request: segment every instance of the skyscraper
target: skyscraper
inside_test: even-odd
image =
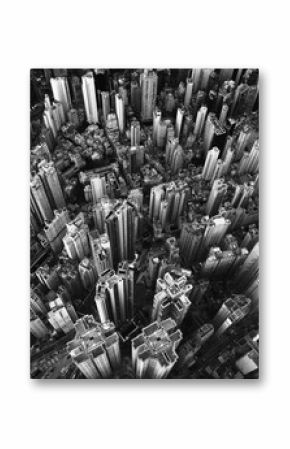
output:
[[[153,113],[153,140],[154,144],[157,144],[157,139],[158,127],[161,121],[162,117],[162,115],[161,110],[156,107],[155,106]]]
[[[104,176],[97,175],[92,177],[91,178],[90,180],[92,192],[93,203],[96,203],[106,196],[106,180]]]
[[[214,174],[218,159],[219,155],[219,150],[217,147],[213,147],[212,149],[208,151],[203,169],[202,173],[202,177],[207,181],[211,180]]]
[[[53,211],[49,201],[43,184],[39,175],[36,175],[31,182],[31,205],[32,209],[43,223],[45,220],[50,221],[53,219]]]
[[[49,330],[41,318],[37,317],[32,317],[32,318],[30,321],[30,331],[33,336],[38,339],[41,339],[47,337],[49,334]]]
[[[193,79],[191,78],[187,78],[186,90],[184,100],[184,106],[187,107],[190,105],[192,99],[193,87]]]
[[[61,103],[66,114],[72,107],[71,99],[68,82],[66,77],[58,77],[56,78],[50,78],[50,81],[53,93],[54,100],[55,100]]]
[[[141,94],[141,117],[143,121],[153,121],[153,110],[155,106],[156,102],[157,92],[157,86],[158,78],[157,74],[153,71],[148,71],[146,68],[140,76]]]
[[[54,218],[49,224],[48,221],[45,225],[44,232],[53,252],[57,254],[62,251],[63,245],[63,240],[62,240],[66,233],[66,226],[68,222],[69,224],[70,218],[67,209],[60,210],[54,210]]]
[[[175,321],[169,318],[159,322],[154,322],[144,328],[143,329],[141,334],[132,339],[132,361],[135,372],[136,378],[166,378],[177,361],[178,357],[176,350],[182,338],[182,333],[178,328],[177,330]]]
[[[48,198],[53,209],[60,209],[65,207],[65,201],[64,196],[60,182],[58,174],[53,162],[42,161],[39,165],[39,175],[41,179],[45,189]]]
[[[167,272],[162,279],[158,277],[156,284],[156,292],[153,300],[152,321],[159,320],[157,321],[164,320],[167,318],[171,318],[175,321],[177,325],[180,325],[184,318],[191,304],[188,296],[189,296],[192,289],[192,285],[188,283],[187,277],[183,275],[178,277]]]
[[[125,129],[125,109],[124,100],[121,94],[119,93],[115,95],[115,108],[118,120],[118,124],[120,132],[120,133],[124,133]]]
[[[82,77],[82,88],[84,100],[87,122],[90,124],[95,124],[99,122],[98,117],[98,109],[96,93],[94,77],[92,72],[90,72],[83,76]]]
[[[134,111],[137,115],[139,117],[141,110],[141,88],[137,81],[132,81],[131,84],[131,105]]]
[[[207,113],[208,109],[206,106],[201,106],[197,113],[196,121],[195,123],[194,134],[198,137],[200,137],[203,130]]]
[[[210,216],[215,215],[218,213],[219,207],[227,191],[227,184],[225,183],[223,178],[219,178],[221,179],[216,179],[213,183],[211,191],[207,202],[206,205],[205,213]]]
[[[54,300],[49,302],[50,311],[47,313],[48,320],[53,328],[58,332],[62,332],[66,334],[74,329],[74,323],[77,318],[77,316],[72,304],[68,307],[59,296]]]
[[[89,240],[91,252],[93,259],[94,263],[98,276],[102,276],[102,273],[113,268],[111,247],[109,238],[107,234],[100,234],[96,231],[90,231],[89,236]]]
[[[44,105],[45,107],[43,115],[44,125],[45,123],[46,128],[50,129],[52,133],[54,138],[56,137],[59,130],[61,126],[65,121],[65,114],[63,106],[61,102],[54,101],[52,106],[49,99],[49,97],[46,93]]]
[[[89,258],[86,257],[80,262],[78,267],[81,281],[83,286],[86,290],[90,290],[95,284],[97,279],[97,274],[96,269],[93,264]]]
[[[139,146],[140,144],[140,123],[136,120],[135,120],[131,122],[131,146]]]
[[[150,219],[155,220],[159,220],[163,230],[168,225],[177,225],[179,217],[182,215],[189,192],[187,183],[180,181],[173,182],[165,184],[161,184],[152,188],[150,193],[149,214]]]
[[[80,261],[84,259],[89,253],[88,231],[88,227],[85,223],[81,212],[76,218],[67,225],[67,232],[63,240],[64,246],[66,251],[69,258],[74,260],[77,259]]]
[[[103,117],[106,122],[107,118],[107,117],[110,112],[110,96],[109,92],[103,91],[102,93],[101,91],[102,105],[102,109]]]
[[[182,108],[178,108],[177,110],[175,126],[175,134],[177,138],[179,138],[181,131],[183,120],[184,113],[184,109]]]
[[[131,261],[134,257],[135,242],[138,234],[138,230],[139,218],[135,208],[129,202],[126,201],[116,206],[114,210],[106,217],[106,226],[111,245],[114,267],[116,267],[118,262],[125,260]]]
[[[106,270],[100,278],[96,286],[95,302],[99,318],[102,323],[108,320],[112,321],[117,325],[133,317],[134,309],[134,265],[130,264],[127,262],[121,262],[118,266],[118,270],[117,274],[114,270]]]
[[[170,168],[173,175],[177,174],[179,170],[183,167],[184,159],[184,153],[183,149],[181,145],[177,145],[177,147],[175,147],[171,154],[170,163]]]
[[[117,203],[117,200],[112,199],[108,197],[102,197],[98,202],[94,204],[92,210],[94,223],[95,227],[99,232],[101,234],[102,234],[106,231],[105,224],[105,219],[107,216],[114,208]]]
[[[118,335],[115,331],[114,323],[108,322],[101,324],[95,321],[92,315],[86,315],[76,321],[75,325],[76,333],[75,339],[68,343],[68,351],[74,363],[86,378],[92,379],[99,378],[108,378],[112,376],[113,372],[120,364],[120,354],[119,339]]]
[[[215,330],[215,335],[219,337],[221,335],[230,327],[235,323],[245,317],[245,316],[249,311],[251,304],[251,300],[243,295],[232,295],[232,297],[228,298],[223,304],[217,314],[213,319],[213,323]]]
[[[209,113],[206,120],[204,128],[204,150],[206,155],[211,147],[216,146],[222,150],[226,142],[226,131],[219,121],[214,113]]]
[[[183,260],[184,266],[188,267],[198,258],[200,246],[203,239],[205,227],[199,223],[196,222],[192,223],[187,223],[187,222],[182,225],[182,228],[180,238],[180,247],[181,255]]]
[[[247,257],[244,262],[237,271],[235,278],[235,284],[239,290],[245,292],[248,290],[252,292],[253,296],[253,300],[255,300],[255,305],[257,306],[258,289],[259,279],[259,242],[257,242],[249,253]]]
[[[193,81],[193,92],[197,92],[200,88],[201,82],[202,73],[202,69],[192,69],[192,72],[191,77]]]
[[[205,248],[209,248],[211,246],[218,246],[227,232],[229,228],[231,223],[230,220],[229,220],[222,216],[218,215],[211,217],[206,226],[206,227],[204,235],[204,242]]]

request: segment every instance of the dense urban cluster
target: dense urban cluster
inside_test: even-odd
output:
[[[31,350],[31,377],[48,379],[143,378],[241,379],[258,378],[259,312],[258,308],[259,230],[259,136],[258,69],[36,69],[31,71],[31,183],[31,289],[30,312]]]

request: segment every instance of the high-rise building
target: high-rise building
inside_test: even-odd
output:
[[[39,175],[36,175],[33,179],[31,183],[31,207],[33,211],[41,222],[44,223],[45,220],[49,221],[53,220],[53,210],[48,199],[44,186]]]
[[[52,221],[45,224],[44,232],[52,250],[56,254],[60,253],[63,248],[63,238],[66,233],[66,225],[69,223],[70,219],[67,209],[60,210],[54,210],[54,217]]]
[[[178,328],[177,330],[175,321],[170,318],[163,321],[157,321],[152,323],[143,329],[141,334],[132,339],[132,361],[135,372],[136,378],[166,378],[179,358],[178,357],[176,350],[182,338],[182,333]]]
[[[139,121],[135,120],[131,122],[131,146],[139,146],[140,144],[140,125]]]
[[[256,140],[253,145],[250,151],[244,151],[244,152],[240,161],[238,170],[240,175],[247,174],[245,173],[255,174],[258,172],[259,162],[259,142],[260,141]]]
[[[222,150],[226,142],[226,131],[217,118],[215,114],[210,112],[207,117],[204,128],[203,138],[204,142],[204,150],[206,155],[210,149],[215,146],[216,146]]]
[[[145,69],[143,73],[140,75],[141,95],[141,117],[143,121],[153,121],[153,111],[156,103],[157,93],[157,88],[158,78],[157,74],[153,71],[149,71]]]
[[[125,109],[124,100],[121,94],[119,93],[115,95],[115,108],[118,120],[118,125],[120,133],[124,133],[125,129]]]
[[[168,225],[178,225],[178,218],[182,215],[189,193],[189,189],[187,183],[180,181],[173,182],[165,184],[161,184],[152,188],[150,193],[149,216],[152,220],[158,220],[160,223],[163,230]]]
[[[152,321],[159,320],[157,321],[168,319],[166,318],[171,318],[175,321],[177,325],[180,325],[184,318],[191,304],[188,296],[190,295],[192,289],[192,285],[188,283],[188,280],[186,276],[175,276],[171,273],[167,272],[162,279],[158,277],[156,284],[156,292],[153,300]]]
[[[172,156],[175,150],[179,144],[179,139],[174,137],[167,139],[166,147],[165,160],[168,165],[170,165],[171,164]]]
[[[39,175],[44,187],[48,198],[53,209],[60,209],[65,207],[65,201],[63,191],[60,182],[58,174],[53,162],[42,161],[38,166],[39,168]]]
[[[135,113],[139,117],[141,110],[141,88],[137,81],[132,81],[131,84],[131,105]]]
[[[95,285],[97,278],[97,273],[96,269],[94,265],[89,258],[85,257],[79,264],[78,268],[80,276],[81,281],[83,286],[86,290],[90,290]]]
[[[117,274],[114,270],[106,270],[100,278],[96,286],[95,302],[99,318],[102,323],[111,320],[117,325],[133,317],[134,309],[134,264],[129,264],[125,261],[120,263],[119,262]]]
[[[222,176],[226,175],[229,171],[230,167],[234,157],[234,148],[233,150],[230,146],[223,152],[222,161],[223,159]]]
[[[208,151],[203,169],[202,173],[202,177],[207,181],[211,180],[215,172],[216,167],[220,151],[219,151],[218,147],[213,147],[212,149]]]
[[[247,207],[252,196],[254,192],[254,184],[251,180],[250,182],[246,182],[242,185],[238,183],[235,187],[235,191],[231,202],[231,205],[236,208]]]
[[[187,112],[184,115],[183,125],[182,134],[183,139],[187,139],[190,134],[191,136],[193,129],[193,116]]]
[[[57,77],[55,78],[50,78],[50,81],[53,93],[54,100],[55,100],[61,103],[66,114],[72,107],[70,92],[67,78],[65,77]]]
[[[206,215],[212,216],[217,214],[219,210],[219,208],[227,191],[227,184],[225,183],[223,178],[219,178],[221,179],[216,179],[213,183],[211,191],[207,201],[205,211]]]
[[[106,197],[106,180],[104,176],[97,175],[92,177],[91,177],[90,181],[92,193],[93,203],[95,203],[99,202],[102,198]]]
[[[249,253],[247,257],[244,262],[237,271],[235,278],[235,284],[239,291],[244,291],[244,292],[252,286],[255,293],[258,294],[258,288],[259,266],[259,242],[257,242]],[[255,299],[258,297],[255,294]]]
[[[195,136],[200,137],[203,131],[204,126],[207,113],[208,110],[206,106],[201,106],[197,113],[197,115],[194,130],[194,135],[197,135]]]
[[[138,234],[139,216],[134,206],[127,201],[124,202],[116,206],[113,211],[109,213],[105,220],[107,232],[108,233],[111,245],[114,267],[116,267],[118,262],[125,260],[132,260],[134,257],[135,242],[137,238]]]
[[[30,331],[33,336],[38,339],[41,339],[47,337],[49,334],[49,330],[48,328],[43,321],[43,320],[38,317],[33,317],[30,321]]]
[[[184,153],[183,149],[181,145],[177,145],[173,150],[171,153],[170,162],[170,166],[171,172],[173,175],[177,174],[179,170],[183,167],[184,161]]]
[[[84,259],[89,253],[88,228],[89,227],[85,224],[83,216],[81,212],[74,220],[67,224],[67,232],[63,240],[64,246],[66,251],[69,258],[74,260],[77,259],[80,261]]]
[[[90,124],[95,124],[99,122],[98,115],[98,109],[96,93],[94,77],[92,72],[90,72],[83,76],[82,77],[82,88],[84,100],[85,109],[87,121]]]
[[[128,154],[127,152],[128,158],[128,163],[129,161],[128,169],[130,173],[134,173],[139,172],[139,170],[144,164],[144,146],[143,146],[137,145],[139,146],[131,146],[128,150]]]
[[[219,117],[219,121],[222,127],[223,126],[224,126],[226,122],[227,116],[229,109],[229,105],[226,103],[224,103],[222,107],[221,112]]]
[[[175,134],[178,139],[180,136],[183,120],[184,113],[184,109],[182,108],[178,108],[177,111],[175,125]]]
[[[157,144],[157,138],[158,128],[162,118],[162,115],[161,110],[156,107],[155,106],[153,113],[153,140],[154,144]]]
[[[90,231],[89,236],[90,248],[94,263],[98,276],[102,276],[102,273],[113,268],[111,247],[109,238],[107,234],[99,234],[98,231]]]
[[[201,265],[200,274],[204,277],[209,279],[214,278],[224,277],[225,275],[230,277],[236,271],[237,267],[241,265],[244,261],[248,254],[248,252],[245,248],[227,249],[222,251],[220,247],[212,247],[209,252],[209,254],[205,261]]]
[[[235,323],[240,320],[246,316],[250,309],[251,303],[251,299],[250,299],[243,295],[232,295],[232,297],[228,298],[223,304],[213,320],[213,324],[215,329],[215,335],[219,337],[221,335],[230,327]]]
[[[202,69],[192,69],[192,72],[191,77],[193,81],[193,91],[194,93],[198,91],[199,90],[201,85]]]
[[[107,117],[110,112],[110,96],[109,92],[105,91],[103,91],[102,93],[101,91],[102,105],[102,109],[103,117],[106,122],[107,118]]]
[[[193,79],[191,78],[187,78],[186,90],[184,100],[184,106],[187,107],[191,104],[193,89]]]
[[[162,148],[164,147],[166,143],[167,133],[168,127],[166,121],[161,120],[157,127],[157,132],[156,143],[158,148]]]
[[[45,107],[43,115],[44,123],[46,127],[47,128],[51,130],[54,137],[56,137],[59,130],[62,124],[66,121],[64,108],[61,102],[54,101],[52,105],[51,104],[48,94],[45,95],[44,105]]]
[[[143,207],[143,197],[144,197],[142,189],[133,189],[129,191],[128,197],[128,201],[135,206],[138,212],[141,212]]]
[[[149,216],[151,220],[159,218],[161,201],[165,198],[165,192],[163,184],[159,185],[158,185],[151,188],[150,195],[149,212]]]
[[[204,236],[205,226],[197,222],[189,223],[185,222],[182,226],[180,238],[180,249],[184,265],[184,266],[188,267],[198,258],[199,254],[200,247]]]
[[[79,77],[77,76],[72,76],[71,79],[71,90],[72,102],[76,108],[83,108],[84,106],[84,101],[82,91],[81,82]]]
[[[61,281],[59,275],[58,271],[56,266],[50,266],[47,264],[43,264],[45,265],[38,267],[35,273],[37,277],[41,284],[45,286],[48,290],[52,290],[56,291],[59,286]]]
[[[30,308],[31,312],[37,316],[45,316],[47,312],[47,311],[46,307],[42,298],[38,292],[35,288],[31,288],[30,291]]]
[[[49,302],[50,311],[47,313],[48,320],[53,328],[58,332],[60,331],[66,334],[74,329],[74,322],[76,321],[77,317],[76,313],[72,304],[71,303],[65,304],[63,300],[57,296],[55,300]]]
[[[114,324],[108,321],[102,324],[95,321],[92,315],[86,315],[75,322],[76,337],[68,344],[67,348],[73,362],[86,378],[92,379],[97,378],[110,378],[115,370],[119,365],[121,360],[120,355],[119,337],[115,329]]]
[[[108,198],[109,197],[102,197],[97,203],[93,204],[93,208],[92,211],[93,215],[93,219],[95,227],[99,232],[101,234],[103,234],[106,230],[105,224],[105,220],[107,216],[114,208],[117,203],[117,200]]]
[[[210,76],[212,72],[212,69],[202,69],[202,73],[201,82],[200,88],[204,91],[207,91],[209,83]]]
[[[205,248],[209,248],[212,246],[218,246],[224,237],[226,233],[227,233],[231,223],[229,220],[222,216],[217,215],[210,218],[206,226],[203,241]]]

